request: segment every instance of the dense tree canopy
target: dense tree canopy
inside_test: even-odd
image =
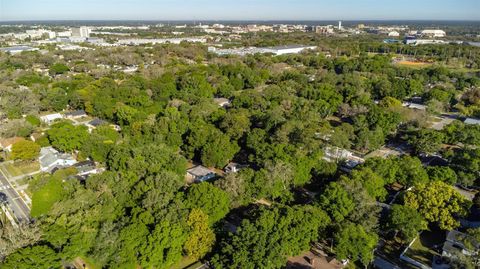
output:
[[[40,151],[40,145],[39,145],[32,141],[24,140],[16,143],[12,145],[11,156],[12,159],[15,160],[31,161],[36,159],[39,155]]]
[[[92,268],[170,268],[191,260],[209,261],[216,268],[284,268],[288,258],[308,251],[313,243],[332,250],[338,259],[350,259],[352,266],[368,266],[380,237],[393,232],[405,243],[429,225],[445,229],[458,228],[458,218],[466,216],[469,204],[451,185],[478,187],[480,175],[480,126],[461,123],[464,117],[480,117],[479,79],[480,49],[469,45],[452,44],[415,46],[383,43],[383,35],[361,34],[353,37],[325,36],[306,32],[280,33],[258,32],[232,36],[212,34],[208,41],[229,48],[238,46],[315,45],[317,49],[296,54],[218,55],[207,50],[208,45],[195,43],[102,47],[91,44],[78,44],[96,48],[79,51],[56,50],[54,45],[40,45],[42,50],[12,55],[0,52],[0,138],[20,136],[74,155],[78,161],[91,160],[104,172],[79,179],[77,169],[61,169],[52,175],[43,173],[21,180],[29,185],[26,191],[32,199],[31,215],[36,222],[21,224],[19,231],[4,227],[0,217],[0,246],[1,268],[55,268],[81,257]],[[217,174],[209,182],[191,184],[186,181],[186,168],[201,164]],[[88,117],[49,124],[40,121],[41,114],[70,112],[83,109]],[[138,30],[138,38],[158,38],[167,36],[175,27],[155,25],[149,30]],[[39,147],[27,141],[19,154],[14,146],[13,158],[35,160]],[[401,105],[414,100],[427,106],[425,111]],[[106,123],[90,129],[85,126],[94,117]],[[441,130],[438,118],[457,118]],[[420,62],[415,68],[398,61],[400,57]],[[187,27],[181,31],[196,36],[201,35],[196,28]],[[428,162],[432,156],[443,158],[439,165]],[[472,41],[476,27],[466,29]],[[139,68],[130,74],[122,71],[134,66]],[[460,28],[451,25],[448,36]],[[105,37],[106,42],[114,42],[117,37]],[[123,35],[132,31],[116,29]]]
[[[455,219],[454,215],[463,216],[467,213],[469,202],[453,188],[445,183],[440,181],[433,181],[429,183],[417,185],[414,190],[410,191],[405,194],[404,201],[405,205],[416,210],[429,222],[437,224],[441,229],[450,230],[459,226],[459,222]]]

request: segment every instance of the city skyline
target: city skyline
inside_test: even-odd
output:
[[[0,0],[0,21],[31,20],[480,20],[480,1],[472,0],[444,0],[440,1],[426,0],[415,1],[411,0],[402,1],[386,0],[379,5],[378,1],[370,0],[353,1],[349,0],[342,0],[332,3],[326,1],[300,0],[296,1],[290,0],[275,1],[271,0],[250,0],[238,1],[226,0],[222,1],[190,0],[181,1],[165,0],[156,1],[152,0],[105,0],[101,1],[85,0],[66,0],[62,1],[54,0]]]

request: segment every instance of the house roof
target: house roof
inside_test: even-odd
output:
[[[70,117],[81,116],[86,115],[86,112],[83,110],[74,110],[76,111],[67,112],[66,111],[65,116],[69,117],[70,115]]]
[[[480,125],[480,119],[468,118],[466,119],[465,119],[464,123],[467,124],[471,124]]]
[[[60,119],[63,118],[61,114],[57,113],[53,113],[55,114],[51,114],[45,115],[40,117],[41,120],[46,121],[52,121],[56,119]]]
[[[48,167],[55,163],[58,158],[57,155],[60,153],[52,147],[44,147],[42,148],[41,148],[39,160],[41,167]]]
[[[86,161],[79,162],[73,165],[76,168],[79,173],[84,173],[96,169],[96,166],[94,161],[88,160]]]
[[[58,152],[57,150],[52,147],[44,147],[42,148],[41,148],[39,160],[41,167],[46,168],[50,167],[60,160],[75,161],[75,160],[72,155]]]
[[[203,166],[199,165],[196,166],[191,168],[187,170],[187,174],[188,173],[196,177],[201,177],[214,173],[214,172],[207,168]]]
[[[105,121],[97,118],[89,122],[89,124],[95,127],[105,124],[109,123]]]
[[[218,105],[221,106],[225,106],[230,104],[230,100],[226,98],[214,98],[214,102]]]

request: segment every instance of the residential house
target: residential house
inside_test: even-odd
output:
[[[89,125],[95,128],[101,125],[109,124],[108,123],[108,122],[97,118],[87,123],[89,124]]]
[[[231,104],[230,100],[226,98],[214,98],[214,102],[221,107],[224,107],[225,108],[230,106]]]
[[[467,117],[464,121],[465,124],[476,125],[480,125],[480,119],[468,118]]]
[[[18,142],[26,140],[22,137],[11,137],[13,138],[9,138],[0,140],[0,148],[4,150],[5,151],[10,152],[12,148],[13,144],[17,143]]]
[[[447,257],[453,257],[458,255],[459,252],[465,255],[470,256],[478,252],[480,247],[480,242],[476,242],[474,249],[468,249],[463,242],[470,235],[454,230],[448,232],[445,242],[442,249],[442,256]]]
[[[50,125],[51,124],[55,121],[61,119],[63,119],[63,117],[62,115],[58,113],[53,113],[55,114],[51,114],[45,115],[40,117],[40,120],[45,123]]]
[[[89,131],[90,132],[98,127],[102,125],[104,125],[108,124],[108,122],[97,118],[95,119],[94,119],[85,124],[88,127]]]
[[[215,172],[203,166],[199,165],[197,165],[187,170],[187,178],[188,182],[198,183],[200,182],[207,181],[215,177],[217,177],[216,176]]]
[[[41,171],[47,172],[51,172],[55,169],[65,168],[69,167],[73,165],[78,162],[74,158],[71,154],[65,153],[61,153],[52,147],[45,147],[41,149],[39,158],[40,166]]]
[[[65,118],[70,119],[77,119],[82,118],[87,116],[86,112],[83,110],[74,110],[76,111],[72,111],[64,113]]]
[[[349,172],[358,165],[363,163],[366,161],[362,158],[354,155],[353,152],[349,151],[348,150],[336,147],[326,147],[325,149],[325,153],[323,159],[329,162],[342,162],[341,169],[346,172]]]
[[[85,161],[79,162],[73,165],[77,170],[78,173],[76,174],[79,176],[87,176],[92,174],[96,174],[102,171],[100,170],[102,169],[97,169],[95,162],[91,160],[89,160]]]
[[[403,102],[402,105],[404,107],[417,110],[421,110],[425,111],[427,108],[427,106],[422,104],[410,102]]]
[[[227,173],[236,173],[242,169],[248,167],[248,165],[244,165],[236,163],[231,162],[226,166],[224,168],[224,172]]]

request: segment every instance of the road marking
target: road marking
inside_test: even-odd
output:
[[[0,191],[3,190],[11,189],[11,186],[1,185],[0,187]]]

